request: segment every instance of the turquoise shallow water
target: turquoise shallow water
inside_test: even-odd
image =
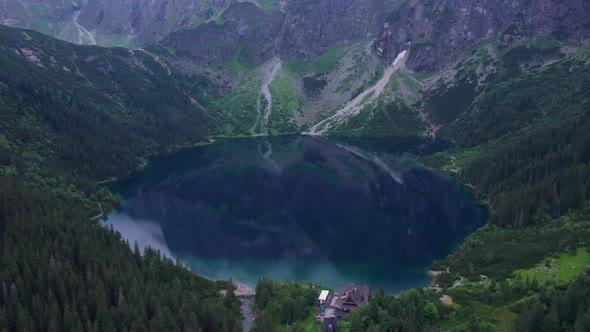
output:
[[[144,172],[112,186],[124,198],[121,208],[111,214],[107,222],[132,243],[136,241],[142,246],[151,246],[174,258],[182,259],[195,272],[214,279],[232,279],[254,287],[258,278],[265,277],[280,281],[293,280],[317,282],[334,287],[343,282],[369,285],[375,287],[383,284],[390,293],[428,284],[427,267],[434,260],[445,256],[466,236],[485,223],[485,211],[449,176],[416,166],[412,160],[416,155],[429,153],[441,147],[442,143],[430,143],[415,139],[385,139],[375,140],[349,139],[329,140],[298,136],[221,140],[212,145],[200,147],[157,158]]]

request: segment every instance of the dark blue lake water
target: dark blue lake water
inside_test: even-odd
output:
[[[155,159],[147,169],[135,176],[112,186],[124,198],[121,208],[111,214],[107,222],[133,244],[135,240],[142,246],[151,246],[174,258],[182,260],[196,273],[215,279],[231,279],[253,287],[260,276],[278,280],[293,280],[319,282],[336,288],[341,282],[363,284],[376,287],[382,284],[390,293],[428,284],[427,266],[434,260],[446,256],[469,234],[485,223],[486,212],[451,176],[416,166],[415,156],[430,153],[441,148],[442,143],[429,143],[416,139],[345,139],[331,140],[297,136],[220,140],[211,145],[194,148]]]

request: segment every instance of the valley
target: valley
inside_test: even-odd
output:
[[[371,283],[375,294],[370,305],[356,309],[339,328],[344,331],[584,331],[590,329],[590,313],[587,251],[590,232],[590,85],[590,6],[584,1],[469,1],[289,1],[260,0],[252,2],[170,0],[159,5],[140,0],[118,3],[96,0],[73,4],[60,1],[8,0],[0,4],[0,38],[0,330],[183,330],[238,331],[242,328],[240,305],[231,283],[200,278],[185,267],[215,279],[232,279],[238,272],[217,273],[220,261],[249,251],[232,246],[252,240],[238,236],[242,231],[259,240],[257,253],[269,255],[248,266],[265,272],[274,258],[281,269],[301,272],[284,274],[244,273],[258,292],[252,300],[257,315],[252,331],[318,331],[313,315],[318,281],[335,288],[340,279]],[[445,231],[425,231],[460,219],[473,226],[456,239],[462,244],[454,251],[450,242],[432,238],[424,243],[445,247],[427,252],[415,269],[400,267],[396,272],[411,271],[421,282],[394,285],[395,276],[370,264],[359,267],[357,257],[333,255],[318,263],[316,275],[280,256],[297,257],[296,247],[327,250],[303,221],[315,221],[327,236],[342,237],[326,221],[344,220],[364,211],[359,220],[381,220],[385,228],[397,224],[383,216],[420,216],[409,226],[387,232],[405,237],[443,235]],[[448,179],[466,184],[471,194],[488,206],[488,223],[479,229],[462,195],[431,191],[439,179],[429,177],[433,169],[446,172]],[[121,228],[106,228],[88,219],[121,206],[112,218],[128,219],[130,232],[148,231],[153,248],[143,252]],[[178,220],[200,218],[190,239],[169,242],[192,248],[157,247],[162,237],[183,237],[182,228],[152,222],[183,211],[188,213]],[[351,222],[349,228],[373,240],[365,248],[374,255],[405,241],[383,237]],[[344,215],[317,217],[330,210],[317,202],[330,197],[340,198],[340,205],[353,209]],[[128,195],[97,183],[112,177],[143,189]],[[460,213],[434,221],[422,213],[439,204]],[[216,220],[220,242],[228,242],[221,254],[205,244],[216,239],[204,220]],[[341,258],[354,274],[334,273],[331,279],[323,269]],[[284,208],[255,207],[255,193],[280,202]],[[293,244],[278,250],[271,245],[272,234],[300,234],[280,241]],[[431,282],[440,290],[408,288],[426,286],[425,268],[439,271]],[[282,213],[305,215],[288,224],[276,223]],[[372,174],[374,178],[358,187],[347,185]],[[166,159],[171,171],[154,172]],[[219,196],[230,200],[222,204],[206,200]],[[268,221],[268,229],[257,227],[257,219]],[[183,259],[175,262],[164,257],[165,252]],[[401,211],[410,201],[420,208]],[[239,169],[230,183],[220,181]],[[425,204],[418,197],[437,196]],[[228,215],[241,221],[222,223]],[[419,225],[430,220],[432,225],[422,230]],[[238,192],[247,201],[233,200]]]

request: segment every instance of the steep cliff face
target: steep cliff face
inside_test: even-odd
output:
[[[341,1],[324,0],[285,1],[280,10],[270,11],[252,3],[234,3],[219,16],[219,20],[193,29],[180,30],[164,39],[163,44],[176,50],[182,55],[189,55],[200,62],[213,63],[224,62],[233,57],[239,52],[239,60],[259,64],[270,59],[276,55],[286,58],[301,61],[308,61],[316,58],[328,50],[341,45],[358,41],[364,38],[375,36],[381,25],[397,1],[387,3],[377,0],[345,0]]]
[[[150,1],[142,0],[122,0],[118,1],[98,0],[74,0],[70,1],[50,0],[5,0],[0,5],[0,23],[14,27],[29,28],[69,41],[80,44],[117,45],[143,45],[157,42],[164,36],[179,29],[197,26],[213,18],[233,1],[227,0],[215,0],[203,1],[181,0]]]
[[[381,25],[400,0],[384,2],[377,0],[299,0],[267,0],[263,1],[249,0],[236,1],[228,0],[167,0],[163,1],[131,0],[112,1],[106,0],[74,0],[70,2],[57,0],[5,0],[0,5],[0,23],[14,27],[29,28],[78,44],[95,44],[105,46],[143,46],[156,43],[172,34],[164,43],[182,51],[189,51],[200,61],[212,58],[224,61],[233,56],[238,49],[247,47],[242,56],[244,60],[253,59],[255,63],[272,58],[276,54],[296,60],[311,60],[333,47],[375,36]]]
[[[403,49],[412,46],[412,56],[409,61],[408,66],[418,69],[429,69],[440,68],[452,58],[458,56],[467,49],[482,39],[489,38],[506,24],[518,9],[518,4],[513,1],[492,0],[481,3],[467,0],[468,1],[433,1],[429,2],[413,1],[391,14],[387,21],[383,26],[376,45],[379,55],[390,61]]]
[[[241,60],[261,63],[276,55],[300,61],[308,61],[337,46],[367,38],[377,38],[374,49],[385,62],[392,62],[401,51],[411,46],[412,50],[408,63],[409,68],[419,71],[439,70],[458,59],[469,49],[482,40],[495,37],[501,45],[509,46],[525,41],[544,38],[582,42],[590,39],[590,2],[583,0],[541,0],[537,1],[517,0],[488,0],[484,1],[462,0],[405,1],[355,0],[233,0],[166,0],[162,1],[134,0],[113,1],[109,0],[5,0],[0,3],[0,24],[30,28],[74,43],[113,46],[144,46],[166,39],[165,44],[183,51],[190,51],[192,56],[202,62],[211,62],[211,58],[224,61],[234,56],[239,49],[246,48],[240,55]]]
[[[259,64],[277,55],[299,61],[308,61],[335,47],[362,39],[377,36],[376,47],[377,53],[387,62],[392,62],[401,51],[411,47],[412,53],[407,66],[415,71],[427,71],[440,70],[464,55],[467,50],[482,40],[494,37],[503,45],[509,46],[523,41],[546,37],[561,40],[570,40],[582,42],[588,39],[590,24],[590,4],[582,0],[571,1],[567,3],[556,0],[534,1],[516,0],[508,1],[492,0],[477,2],[469,0],[453,1],[412,1],[404,3],[400,1],[385,2],[376,0],[313,1],[309,0],[281,2],[281,11],[263,10],[249,3],[229,5],[222,0],[212,3],[214,10],[228,9],[218,16],[217,24],[210,23],[201,29],[183,31],[172,38],[167,44],[181,50],[190,50],[192,57],[225,62],[239,52],[239,60],[248,63]],[[141,32],[139,39],[145,43],[159,40],[168,32],[192,26],[186,22],[179,22],[178,8],[191,8],[185,0],[176,0],[175,3],[162,5],[158,8],[136,5],[138,14],[133,17],[149,17],[151,32],[131,26],[131,30],[135,29]],[[209,8],[209,13],[185,11],[187,17],[211,15],[213,9]],[[122,21],[114,18],[113,22]]]
[[[522,8],[515,16],[506,30],[504,30],[500,39],[504,45],[510,45],[533,38],[550,38],[562,41],[569,40],[579,42],[586,42],[590,40],[590,2],[583,0],[559,1],[561,0],[546,0],[542,1],[526,1]]]
[[[437,1],[411,1],[391,14],[380,30],[375,47],[379,55],[386,61],[392,61],[399,52],[411,45],[413,53],[408,61],[408,67],[418,71],[427,71],[440,70],[462,56],[469,49],[482,40],[498,36],[500,43],[507,46],[514,43],[548,37],[553,39],[583,42],[590,39],[590,3],[584,0],[568,1],[551,0],[535,1],[518,0],[504,1],[498,0],[476,1],[467,0],[453,1],[441,0]]]
[[[286,57],[302,61],[311,60],[331,48],[367,37],[373,37],[389,13],[399,1],[363,0],[343,0],[339,1],[331,0],[292,0],[284,7],[286,15],[278,44],[281,54]]]
[[[259,64],[273,57],[277,52],[275,45],[284,17],[282,13],[278,11],[267,12],[253,4],[244,2],[245,3],[236,3],[232,5],[220,15],[218,21],[209,23],[194,29],[181,30],[171,34],[162,41],[163,45],[174,50],[178,56],[188,58],[200,64],[224,63],[236,56],[240,62],[250,64]]]

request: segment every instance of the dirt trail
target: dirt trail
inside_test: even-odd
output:
[[[263,115],[263,123],[261,126],[261,133],[264,133],[268,126],[269,119],[272,112],[272,95],[269,89],[270,84],[273,82],[276,76],[282,65],[281,60],[277,57],[272,60],[269,66],[266,66],[264,74],[266,77],[263,84],[261,88],[261,94],[259,95],[258,102],[257,110],[260,115],[261,111],[261,96],[266,100],[266,108]]]
[[[362,111],[363,108],[376,100],[383,93],[386,86],[389,82],[392,75],[400,69],[405,67],[407,51],[402,51],[396,58],[392,65],[386,68],[382,78],[373,86],[369,88],[345,105],[345,107],[339,110],[333,115],[323,120],[315,125],[308,131],[303,133],[309,135],[323,135],[336,124],[351,116],[355,115]]]
[[[250,332],[254,324],[255,318],[256,316],[254,310],[253,298],[249,297],[240,297],[241,305],[241,310],[243,317],[243,332]]]
[[[253,326],[255,322],[256,314],[254,307],[254,301],[255,291],[249,287],[243,284],[234,281],[235,288],[236,286],[235,295],[240,298],[241,306],[241,311],[243,318],[242,323],[244,332],[249,332]]]

